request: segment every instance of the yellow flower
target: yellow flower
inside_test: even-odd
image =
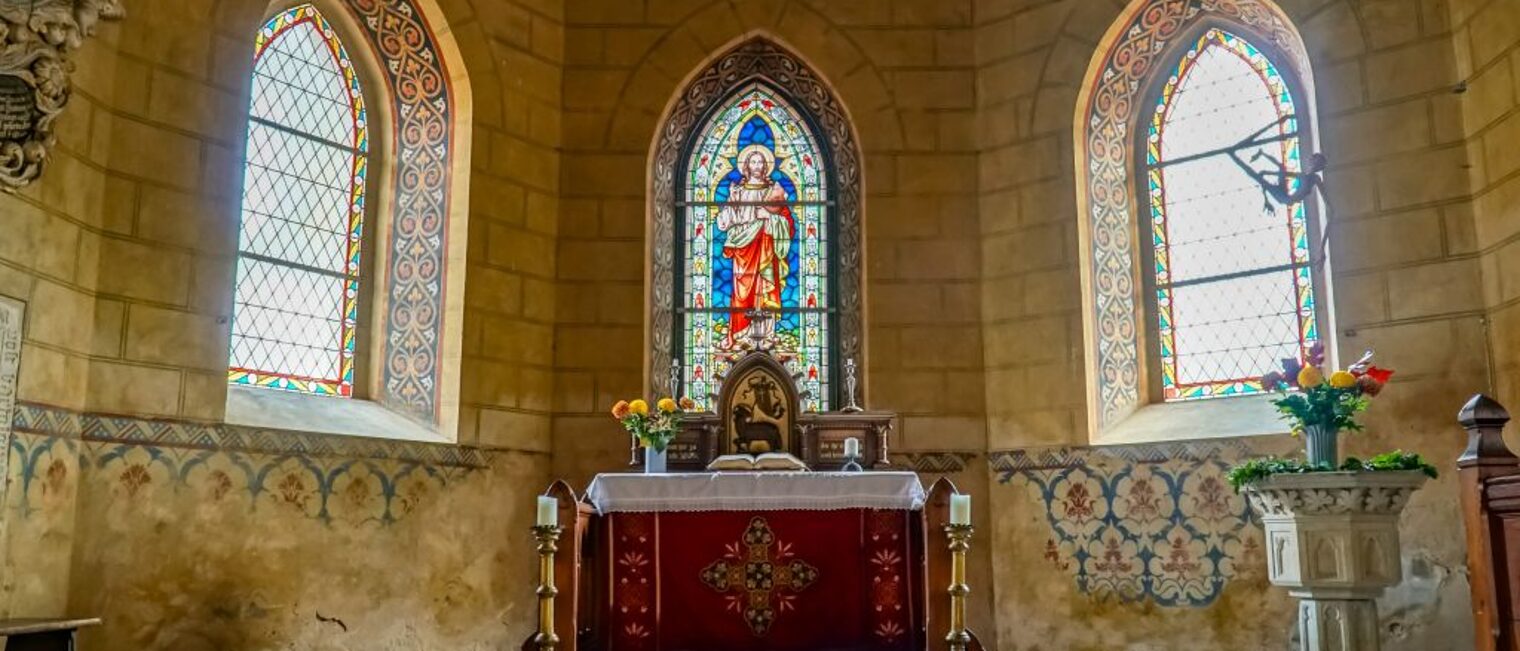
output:
[[[629,415],[631,406],[627,401],[619,400],[612,408],[611,412],[614,418],[620,420],[624,419]]]
[[[629,408],[632,413],[642,416],[647,416],[649,412],[649,406],[646,401],[640,399],[636,399],[629,404]]]
[[[1336,371],[1329,377],[1329,383],[1331,387],[1339,389],[1347,389],[1356,386],[1357,382],[1356,376],[1349,372],[1345,371]]]
[[[1318,386],[1324,382],[1323,373],[1316,366],[1306,366],[1299,372],[1297,380],[1301,388],[1308,389]]]
[[[677,404],[672,398],[661,398],[657,404],[657,408],[664,413],[674,413],[677,409]]]

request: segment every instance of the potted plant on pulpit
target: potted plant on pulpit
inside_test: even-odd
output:
[[[1296,435],[1304,438],[1306,459],[1254,459],[1231,469],[1227,478],[1237,491],[1243,491],[1262,522],[1266,537],[1269,580],[1300,600],[1298,627],[1305,651],[1327,649],[1374,650],[1379,648],[1376,598],[1386,587],[1398,584],[1402,576],[1398,518],[1413,492],[1437,472],[1418,455],[1395,451],[1365,460],[1339,458],[1339,435],[1363,429],[1356,418],[1383,389],[1393,372],[1371,365],[1371,351],[1346,369],[1325,373],[1323,348],[1318,344],[1301,360],[1284,360],[1283,368],[1261,378],[1264,389],[1285,394],[1273,402]]]
[[[667,448],[680,430],[684,412],[695,408],[694,402],[689,398],[682,397],[679,401],[671,398],[664,398],[657,401],[653,410],[645,400],[619,401],[612,407],[612,414],[623,426],[644,450],[644,472],[649,473],[662,473],[666,470]]]

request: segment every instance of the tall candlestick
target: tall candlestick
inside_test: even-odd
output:
[[[969,648],[972,637],[966,626],[966,601],[970,591],[966,576],[966,558],[973,529],[970,524],[949,524],[944,527],[949,543],[949,549],[952,558],[951,583],[947,590],[950,600],[950,628],[945,638],[949,651],[965,651]],[[969,501],[964,503],[968,511],[969,517]],[[952,500],[961,495],[953,495]]]
[[[554,600],[558,593],[554,579],[554,558],[557,551],[557,540],[560,534],[560,527],[553,525],[540,525],[532,528],[540,557],[539,584],[536,592],[539,600],[539,620],[538,629],[533,641],[539,651],[553,651],[561,641],[554,629]]]
[[[537,512],[536,525],[542,527],[553,527],[558,525],[558,502],[557,498],[550,496],[537,496]]]
[[[971,496],[967,494],[953,494],[950,499],[950,524],[955,525],[969,525],[971,522]]]

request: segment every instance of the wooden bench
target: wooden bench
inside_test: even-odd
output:
[[[75,647],[75,632],[80,628],[99,625],[102,621],[97,618],[65,619],[42,619],[22,619],[0,620],[0,638],[4,639],[3,651],[73,651]]]
[[[1520,621],[1520,533],[1520,460],[1503,441],[1502,430],[1511,417],[1500,404],[1486,396],[1477,395],[1459,412],[1459,421],[1469,433],[1468,447],[1457,461],[1462,511],[1466,531],[1467,557],[1477,651],[1511,651],[1520,647],[1517,625]]]

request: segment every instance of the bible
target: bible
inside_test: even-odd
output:
[[[808,471],[809,469],[801,460],[790,454],[782,452],[771,452],[757,455],[735,454],[719,456],[706,467],[710,471]]]

